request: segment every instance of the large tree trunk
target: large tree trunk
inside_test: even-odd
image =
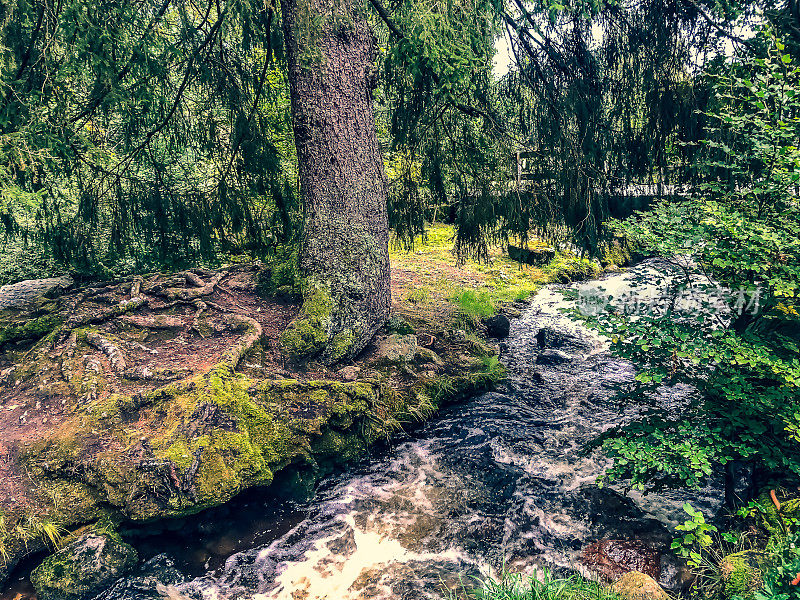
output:
[[[302,313],[282,337],[285,350],[296,359],[319,354],[326,363],[348,358],[361,351],[388,316],[390,304],[390,280],[385,176],[375,130],[372,102],[375,50],[373,35],[361,11],[363,4],[357,0],[281,0],[285,44],[288,58],[292,113],[305,217],[300,266],[306,278]]]

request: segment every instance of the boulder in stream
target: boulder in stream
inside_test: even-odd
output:
[[[138,555],[134,548],[123,542],[117,536],[109,534],[89,533],[80,537],[43,561],[31,574],[31,582],[36,590],[38,600],[88,600],[106,589],[118,579],[127,574],[138,563]]]
[[[635,571],[644,573],[656,579],[660,577],[661,563],[661,557],[660,552],[637,540],[604,539],[589,545],[583,552],[581,561],[590,568],[608,580],[613,580],[628,572]]]
[[[167,554],[159,554],[146,562],[130,575],[118,581],[108,590],[99,596],[97,600],[163,600],[165,591],[169,593],[169,588],[185,581],[184,575],[177,569],[173,560]]]
[[[541,365],[556,365],[569,362],[574,359],[572,356],[559,350],[552,350],[548,349],[541,352],[536,359],[536,364]]]
[[[498,314],[483,320],[487,328],[487,332],[490,337],[503,338],[509,337],[510,329],[510,321],[508,317],[502,314]]]

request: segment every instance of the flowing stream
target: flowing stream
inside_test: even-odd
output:
[[[609,355],[603,340],[558,310],[570,304],[556,287],[542,290],[520,318],[514,321],[501,357],[510,374],[506,388],[445,409],[432,421],[357,468],[323,481],[313,500],[305,504],[263,507],[268,533],[251,538],[250,546],[206,562],[202,573],[186,573],[158,590],[169,597],[210,600],[255,599],[313,600],[442,598],[444,586],[458,594],[479,584],[476,577],[508,570],[532,573],[543,566],[561,572],[585,569],[580,556],[586,546],[601,539],[636,539],[658,550],[666,549],[686,498],[705,511],[715,512],[722,498],[717,486],[696,494],[641,495],[594,483],[606,464],[601,456],[582,456],[581,447],[595,435],[625,418],[610,400],[613,386],[634,376],[632,366]],[[644,273],[659,274],[653,264],[645,263],[627,273],[613,275],[602,282],[608,293],[618,294],[637,289],[631,278]],[[103,597],[107,600],[138,600],[151,597],[141,579],[125,581]],[[679,572],[666,550],[660,561],[660,580],[674,588]],[[680,404],[682,389],[664,389],[664,401]]]

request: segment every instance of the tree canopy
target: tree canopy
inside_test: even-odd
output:
[[[627,212],[631,185],[650,185],[659,196],[695,177],[696,142],[705,136],[705,109],[711,93],[702,67],[723,62],[725,45],[747,53],[763,53],[763,43],[741,39],[735,26],[764,9],[777,23],[791,23],[789,8],[736,3],[705,5],[693,1],[579,2],[568,4],[489,0],[425,3],[414,0],[386,3],[374,0],[363,6],[381,46],[377,76],[377,114],[390,180],[390,224],[407,246],[432,218],[451,219],[457,226],[456,251],[483,257],[487,242],[538,234],[592,253],[608,238],[607,217]],[[6,6],[0,19],[2,44],[0,147],[2,154],[0,222],[4,235],[43,242],[58,259],[80,270],[138,270],[246,250],[261,254],[298,237],[301,223],[279,7],[276,3],[131,0],[88,4],[74,1],[26,0]],[[534,185],[515,186],[515,150],[527,151]],[[511,66],[499,74],[493,63],[498,35],[508,39]],[[785,24],[790,42],[797,31]]]
[[[243,2],[198,4],[188,1],[22,1],[6,5],[1,16],[3,54],[0,89],[1,217],[4,234],[37,238],[63,260],[80,269],[103,269],[121,261],[129,271],[207,257],[238,247],[265,247],[290,238],[296,226],[295,158],[288,115],[288,95],[280,31],[275,18],[276,6]]]

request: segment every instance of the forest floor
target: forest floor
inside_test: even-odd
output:
[[[443,403],[490,386],[503,375],[480,320],[500,311],[516,317],[523,302],[543,283],[586,276],[586,261],[556,259],[548,268],[521,266],[494,247],[487,262],[457,261],[452,253],[452,228],[436,225],[412,251],[392,250],[393,313],[412,325],[414,332],[383,330],[353,364],[330,368],[314,362],[302,365],[288,363],[280,351],[279,336],[300,308],[296,301],[258,296],[259,265],[248,263],[217,270],[195,269],[175,274],[160,274],[72,289],[54,298],[41,297],[23,310],[0,311],[0,480],[0,551],[7,559],[7,569],[0,568],[0,578],[22,556],[54,541],[80,525],[98,520],[144,520],[185,515],[226,501],[247,487],[269,484],[277,471],[294,464],[301,478],[306,471],[322,472],[325,461],[337,460],[409,423],[426,419]],[[387,339],[408,354],[400,360],[386,357]]]

